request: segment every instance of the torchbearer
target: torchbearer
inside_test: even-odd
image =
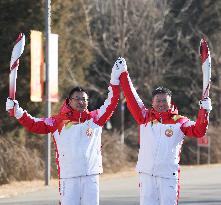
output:
[[[102,165],[101,144],[101,139],[102,129],[106,122],[108,121],[116,107],[119,99],[120,86],[119,85],[119,76],[124,65],[122,60],[118,59],[115,63],[112,69],[110,84],[108,88],[108,96],[103,105],[99,109],[92,111],[88,111],[88,95],[86,91],[80,87],[73,88],[69,93],[58,114],[48,118],[37,118],[33,117],[20,107],[17,101],[8,98],[6,104],[6,111],[8,111],[14,107],[15,107],[15,116],[21,125],[22,125],[31,132],[39,134],[43,134],[52,133],[56,149],[56,160],[58,167],[58,171],[60,182],[59,184],[60,198],[61,205],[99,205],[99,176],[103,171]]]
[[[179,185],[180,167],[179,165],[181,149],[185,136],[199,138],[205,135],[208,125],[208,121],[207,117],[212,108],[211,101],[208,97],[201,100],[201,104],[196,121],[192,121],[188,118],[178,114],[178,110],[171,101],[172,97],[172,92],[167,88],[161,86],[153,90],[152,95],[152,107],[148,108],[144,105],[133,85],[127,70],[126,61],[123,59],[125,67],[121,70],[120,81],[127,103],[128,108],[140,127],[140,145],[136,169],[139,174],[140,179],[139,183],[140,187],[140,205],[177,205],[179,197]]]
[[[9,97],[14,100],[15,100],[16,90],[16,86],[17,72],[19,64],[19,59],[21,55],[23,52],[25,44],[25,35],[22,33],[20,33],[15,43],[15,45],[12,52],[10,64],[9,84]],[[10,110],[10,116],[14,116],[14,108]]]

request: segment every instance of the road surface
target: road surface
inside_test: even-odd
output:
[[[221,165],[214,165],[208,166],[186,166],[181,168],[181,192],[180,205],[221,205]],[[102,177],[100,183],[100,187],[101,191],[100,196],[100,205],[139,205],[138,177],[135,173],[128,175],[116,176],[108,178]],[[0,199],[0,205],[58,205],[58,197],[57,188],[53,186],[54,187],[47,187],[42,190],[37,191],[29,193],[19,196],[8,198],[4,198]]]

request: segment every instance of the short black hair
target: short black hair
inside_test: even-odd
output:
[[[68,98],[70,99],[72,97],[73,93],[78,92],[84,92],[88,95],[87,91],[83,88],[79,86],[73,88],[72,89],[69,93]]]
[[[159,87],[158,87],[152,91],[152,97],[153,97],[158,94],[166,94],[171,97],[172,95],[172,91],[167,88],[166,88],[162,86],[161,86]]]

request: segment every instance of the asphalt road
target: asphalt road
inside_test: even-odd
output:
[[[180,205],[221,205],[221,165],[215,165],[211,166],[205,166],[181,167],[181,192]],[[124,176],[105,179],[102,178],[100,182],[100,187],[101,191],[100,196],[100,205],[139,205],[138,176],[134,174],[130,176]],[[18,196],[11,198],[0,199],[0,205],[58,205],[58,196],[57,189],[53,187],[48,187],[43,190],[36,192],[28,193],[24,195]]]

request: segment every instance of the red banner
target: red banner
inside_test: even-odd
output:
[[[44,82],[44,64],[43,49],[43,45],[42,36],[43,36],[42,32],[36,31],[31,31],[31,87],[30,85],[31,91],[31,101],[37,102],[41,102],[43,99],[43,92],[44,86],[43,88]]]

